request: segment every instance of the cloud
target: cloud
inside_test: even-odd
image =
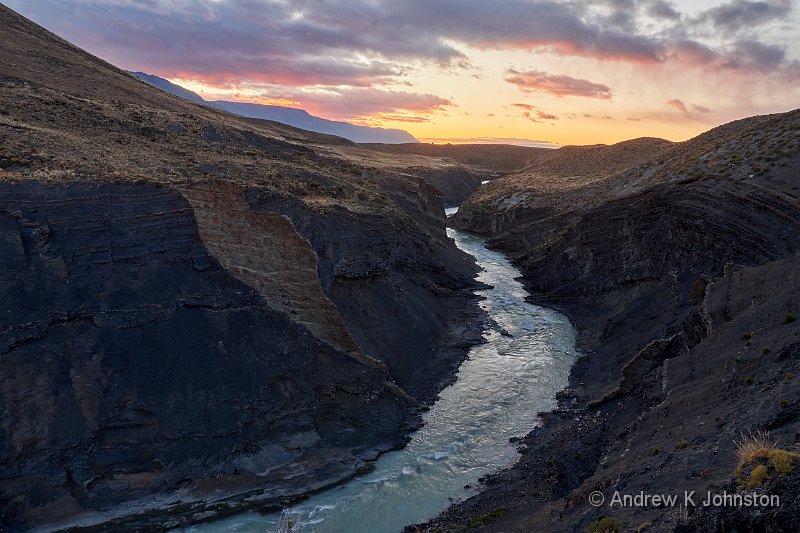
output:
[[[740,40],[735,43],[730,53],[725,56],[723,66],[730,68],[745,68],[749,67],[758,70],[773,70],[783,63],[786,53],[782,47],[763,44],[759,42],[750,40]]]
[[[214,76],[217,81],[235,76],[269,83],[340,85],[366,86],[369,82],[382,83],[405,72],[403,66],[414,60],[458,67],[469,64],[456,42],[473,48],[539,50],[598,59],[643,62],[659,62],[660,45],[651,38],[616,30],[583,19],[580,8],[551,0],[499,0],[490,3],[478,0],[365,0],[287,1],[279,0],[111,0],[102,4],[93,0],[9,0],[10,5],[72,41],[125,68],[155,72],[166,77]]]
[[[449,100],[435,95],[384,90],[376,88],[340,88],[334,91],[316,92],[291,91],[287,92],[280,88],[274,88],[261,94],[267,98],[280,97],[300,102],[303,108],[312,113],[328,118],[348,120],[363,120],[369,117],[383,116],[387,120],[410,122],[423,122],[429,120],[429,115],[453,105]]]
[[[737,40],[729,43],[725,49],[715,50],[708,46],[698,42],[689,40],[684,40],[671,43],[667,57],[679,63],[691,66],[697,66],[720,71],[737,71],[747,74],[780,74],[787,75],[791,79],[800,79],[800,66],[797,61],[787,61],[786,56],[786,49],[779,45],[771,45],[752,40]]]
[[[548,141],[522,138],[496,137],[476,137],[468,138],[446,137],[436,137],[432,138],[419,138],[420,142],[425,142],[439,144],[508,144],[529,147],[552,148],[558,148],[560,145]]]
[[[672,4],[663,0],[653,0],[645,4],[645,13],[653,18],[673,21],[677,21],[681,19],[681,15]]]
[[[707,114],[712,112],[712,110],[704,106],[698,104],[692,103],[688,105],[683,101],[677,98],[669,100],[669,101],[665,104],[680,112],[686,114],[690,114],[690,107],[692,112],[703,114]]]
[[[679,99],[672,99],[668,101],[665,104],[683,113],[688,113],[688,110],[684,102]]]
[[[485,75],[469,62],[475,51],[513,50],[582,58],[602,62],[624,62],[642,67],[632,83],[642,80],[662,65],[700,69],[710,78],[736,74],[740,83],[754,75],[770,78],[787,95],[800,81],[797,39],[791,39],[797,15],[793,0],[733,0],[695,14],[680,11],[676,3],[665,0],[599,0],[595,2],[535,0],[193,0],[2,0],[5,4],[91,52],[125,69],[147,71],[167,78],[200,81],[215,87],[248,87],[247,99],[254,99],[252,91],[265,93],[263,98],[291,100],[324,116],[347,118],[367,117],[366,110],[415,121],[449,106],[434,95],[402,96],[408,94],[393,90],[408,84],[419,69],[432,69],[474,77]],[[522,91],[605,100],[612,99],[612,89],[602,83],[534,70],[509,70],[504,78]],[[532,120],[545,120],[536,111],[529,111]],[[590,69],[606,68],[581,60]],[[366,96],[364,103],[352,95]]]
[[[608,86],[583,79],[579,79],[564,75],[552,75],[539,71],[518,71],[510,67],[506,72],[505,80],[515,85],[523,92],[542,92],[560,97],[567,96],[575,96],[602,99],[610,99],[612,95],[611,90]]]
[[[672,4],[663,0],[606,0],[589,4],[548,0],[402,0],[324,0],[111,0],[101,3],[94,0],[7,0],[8,4],[74,42],[124,68],[148,71],[167,77],[198,78],[219,83],[241,80],[296,86],[318,85],[333,86],[347,85],[363,87],[400,82],[405,75],[427,61],[459,70],[469,65],[464,49],[520,49],[614,61],[656,64],[688,57],[696,61],[703,55],[710,67],[729,68],[736,64],[728,54],[770,52],[771,66],[786,63],[779,46],[754,40],[748,45],[720,42],[717,28],[736,29],[749,22],[753,25],[785,16],[792,8],[791,0],[733,1],[691,18],[680,14]],[[737,68],[751,68],[756,62],[741,62]],[[760,43],[765,50],[754,50]]]
[[[792,0],[775,0],[759,1],[735,0],[728,3],[714,7],[704,12],[699,18],[699,23],[711,23],[716,29],[728,32],[735,32],[743,29],[750,30],[755,26],[759,25],[786,17],[792,9]]]
[[[559,120],[558,116],[545,112],[531,105],[522,103],[513,103],[512,106],[523,110],[521,117],[522,116],[533,122],[539,123],[548,120]]]

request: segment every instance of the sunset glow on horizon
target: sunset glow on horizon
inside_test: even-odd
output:
[[[797,0],[727,1],[604,0],[599,2],[436,0],[385,1],[163,0],[136,2],[129,0],[10,0],[5,4],[77,45],[122,68],[158,75],[212,100],[225,99],[301,108],[317,116],[364,125],[403,129],[425,142],[500,142],[548,145],[611,143],[644,136],[682,141],[720,124],[751,115],[785,111],[800,107],[800,18]]]

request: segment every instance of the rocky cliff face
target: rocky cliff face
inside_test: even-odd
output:
[[[162,528],[256,507],[263,509],[351,476],[380,453],[403,444],[424,403],[433,399],[478,334],[455,340],[481,317],[472,289],[475,265],[445,237],[442,193],[404,168],[365,167],[335,151],[349,142],[224,113],[169,96],[74,47],[0,6],[0,264],[0,524],[13,531],[41,525]]]
[[[469,327],[471,320],[452,321],[452,315],[476,318],[473,295],[464,289],[474,273],[474,263],[453,247],[444,230],[445,221],[442,203],[423,180],[418,180],[415,188],[409,187],[409,180],[384,177],[379,180],[391,198],[406,210],[408,216],[400,218],[388,217],[382,214],[362,214],[339,207],[315,207],[307,205],[295,198],[256,191],[249,191],[248,201],[255,211],[280,213],[288,218],[314,249],[319,259],[318,269],[323,289],[333,302],[360,346],[383,361],[398,384],[414,396],[425,401],[431,401],[463,357],[463,348],[480,340],[480,335]],[[427,222],[421,233],[418,221]]]
[[[499,180],[473,196],[454,218],[458,227],[491,237],[490,244],[509,253],[522,270],[534,299],[566,310],[579,328],[579,347],[585,355],[573,370],[570,389],[562,395],[559,410],[545,416],[545,426],[523,439],[523,457],[516,467],[488,479],[486,492],[450,510],[434,525],[460,524],[502,507],[508,512],[488,529],[526,531],[532,524],[555,523],[560,531],[583,530],[602,515],[611,515],[631,530],[646,522],[656,531],[693,523],[708,525],[721,517],[694,509],[682,512],[652,508],[592,508],[587,499],[593,490],[634,494],[640,491],[683,494],[683,490],[714,491],[735,488],[736,449],[733,441],[750,432],[767,429],[786,449],[795,447],[800,435],[796,409],[798,360],[793,356],[800,346],[797,275],[800,228],[800,159],[800,111],[732,123],[653,155],[650,161],[606,175],[585,176],[537,174],[535,165],[508,181],[527,182],[521,190]],[[795,501],[790,488],[783,501]]]
[[[197,478],[257,476],[289,464],[291,460],[329,448],[356,463],[390,442],[403,443],[396,427],[416,423],[408,411],[409,400],[393,386],[385,372],[346,351],[356,343],[334,342],[282,311],[251,283],[244,283],[209,253],[202,240],[189,203],[179,193],[151,186],[118,184],[53,186],[26,182],[3,185],[3,242],[7,243],[3,266],[2,383],[3,516],[29,520],[130,499]]]

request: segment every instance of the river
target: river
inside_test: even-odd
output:
[[[482,270],[478,280],[494,287],[478,292],[485,298],[480,304],[497,323],[502,333],[493,329],[485,331],[486,343],[472,347],[468,358],[460,367],[457,380],[442,391],[440,398],[424,416],[424,426],[415,432],[406,448],[385,454],[376,463],[374,471],[316,495],[292,508],[294,519],[304,533],[398,533],[406,526],[432,518],[450,505],[473,494],[478,478],[514,461],[519,455],[508,439],[525,434],[538,424],[537,413],[555,407],[555,394],[566,386],[570,370],[576,359],[574,328],[562,313],[525,302],[527,294],[517,278],[521,274],[502,254],[487,249],[482,239],[451,229],[447,230],[459,248],[475,257]],[[196,532],[225,531],[262,533],[276,530],[279,515],[248,513],[192,528]]]

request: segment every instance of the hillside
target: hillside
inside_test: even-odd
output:
[[[134,76],[167,92],[188,100],[220,109],[246,117],[275,121],[297,128],[320,133],[339,136],[355,142],[364,143],[376,142],[381,143],[413,143],[417,142],[413,136],[403,130],[361,126],[346,122],[329,120],[314,116],[301,109],[282,106],[220,100],[207,101],[195,93],[160,77],[140,72],[132,72]]]
[[[133,76],[154,86],[166,92],[198,104],[206,104],[207,102],[198,94],[183,87],[173,83],[164,78],[138,71],[129,71]]]
[[[547,148],[528,147],[500,144],[452,144],[406,143],[404,144],[364,144],[366,148],[388,153],[401,154],[408,154],[447,158],[480,171],[498,175],[520,170],[531,161],[554,150]]]
[[[566,146],[553,150],[548,150],[529,162],[524,167],[506,176],[501,180],[496,180],[478,192],[472,201],[491,201],[495,198],[508,197],[525,192],[550,195],[556,191],[560,192],[583,189],[595,182],[602,181],[618,173],[646,166],[650,162],[673,147],[673,143],[662,139],[648,138],[641,138],[610,145]]]
[[[482,531],[530,531],[536,524],[555,523],[564,531],[582,531],[605,515],[619,522],[621,530],[692,531],[754,530],[792,531],[800,527],[796,496],[800,469],[790,469],[766,482],[748,482],[737,475],[736,441],[763,430],[787,452],[799,452],[800,338],[800,196],[800,109],[787,113],[749,118],[721,126],[681,144],[638,139],[633,157],[619,159],[626,146],[572,148],[534,162],[522,172],[498,179],[473,195],[453,219],[456,226],[488,237],[491,246],[507,252],[521,269],[533,300],[565,310],[579,330],[579,347],[584,356],[571,372],[570,387],[560,395],[558,409],[543,415],[543,425],[521,440],[522,458],[514,467],[489,477],[482,493],[450,509],[423,529],[432,531],[478,523]],[[750,491],[755,488],[780,497],[782,506],[770,509],[697,507],[679,512],[656,507],[592,507],[588,495],[599,490],[608,502],[613,493],[716,494]]]
[[[472,292],[475,264],[446,237],[442,193],[407,167],[370,169],[339,153],[352,142],[267,121],[241,117],[167,94],[73,46],[0,5],[0,296],[0,529],[16,531],[39,527],[164,528],[256,507],[266,509],[351,476],[383,452],[403,444],[425,404],[430,403],[479,336],[482,313]]]

